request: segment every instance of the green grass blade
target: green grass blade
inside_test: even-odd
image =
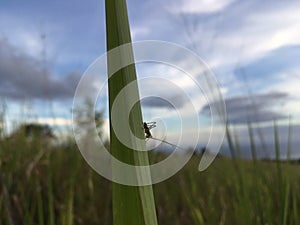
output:
[[[236,152],[234,146],[231,134],[229,128],[229,123],[227,123],[226,126],[226,136],[230,152],[232,158],[235,160],[236,156]]]
[[[113,217],[114,225],[153,225],[157,224],[156,212],[155,207],[152,186],[134,187],[114,183],[112,188],[113,196]],[[131,38],[126,4],[126,0],[106,0],[106,18],[107,40],[107,50],[110,50],[123,44],[131,43]],[[111,125],[110,127],[111,141],[110,149],[113,156],[126,163],[134,165],[149,165],[148,152],[135,151],[123,145],[117,138]],[[108,81],[109,89],[109,98],[110,120],[111,118],[111,111],[114,100],[120,91],[128,84],[133,81],[136,81],[136,76],[135,65],[130,65],[116,72]],[[139,102],[130,110],[129,123],[132,131],[135,136],[139,138],[144,138],[144,133],[142,128],[142,116],[140,103]],[[142,174],[137,171],[137,179],[151,179],[150,172],[146,174]],[[125,104],[129,100],[131,96],[124,96],[124,107],[129,107],[129,104]],[[133,54],[132,50],[126,55],[133,58]],[[138,88],[136,82],[136,95],[138,95]],[[126,111],[125,109],[120,110],[120,114]],[[145,143],[140,148],[146,149]],[[113,167],[113,174],[116,172]],[[108,65],[110,65],[109,58],[108,60]],[[109,66],[107,71],[110,71]]]
[[[282,186],[282,170],[281,165],[280,150],[280,146],[278,130],[278,126],[276,121],[274,121],[274,132],[275,148],[275,153],[276,161],[277,173],[279,185],[280,192],[281,194],[283,189]]]
[[[286,204],[288,204],[288,194],[290,193],[285,193],[289,190],[288,185],[285,189],[284,184],[282,166],[282,164],[280,154],[280,142],[279,137],[278,126],[276,121],[274,121],[274,135],[275,145],[276,163],[277,173],[278,185],[279,197],[281,204],[281,218],[282,224],[285,224],[285,215],[287,208]]]
[[[283,225],[284,225],[288,224],[288,220],[290,200],[290,194],[291,196],[290,189],[291,182],[290,178],[291,170],[291,164],[290,166],[291,160],[291,152],[292,130],[292,126],[291,117],[289,116],[288,135],[288,139],[287,154],[286,158],[287,162],[287,169],[286,167],[287,172],[285,176],[285,191],[284,202],[283,221]]]
[[[36,193],[37,203],[37,208],[38,220],[38,224],[40,225],[44,225],[44,217],[43,200],[41,191],[41,185],[39,181],[39,180],[36,181],[36,185],[38,188],[36,189],[38,189]]]
[[[289,164],[291,159],[291,154],[292,138],[292,121],[291,116],[289,116],[289,120],[288,131],[288,139],[287,154],[287,160]]]
[[[257,155],[255,143],[254,135],[252,126],[250,122],[248,124],[248,129],[250,141],[250,145],[252,157],[253,162],[256,163],[257,159]]]
[[[48,185],[47,183],[48,189],[48,224],[50,225],[54,225],[55,223],[54,203],[54,196],[55,194],[53,188],[53,184],[52,169],[49,164],[48,166]],[[49,154],[48,157],[50,158]]]
[[[237,157],[239,161],[240,161],[242,157],[241,154],[241,150],[238,136],[236,131],[234,128],[234,134],[235,144],[237,152]]]

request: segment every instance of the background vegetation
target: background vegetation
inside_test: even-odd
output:
[[[245,160],[239,158],[238,140],[229,133],[228,137],[231,142],[232,151],[237,151],[237,157],[230,158],[220,157],[205,171],[201,173],[196,171],[201,155],[194,155],[190,162],[177,174],[165,182],[154,185],[155,200],[159,224],[179,224],[183,225],[214,224],[226,224],[230,225],[251,224],[300,224],[299,216],[300,200],[300,168],[296,162],[282,161],[278,159],[273,161]],[[25,133],[20,132],[12,138],[1,137],[0,143],[0,224],[48,225],[61,224],[65,225],[80,224],[100,224],[107,225],[112,224],[112,198],[111,192],[112,184],[98,175],[86,164],[76,146],[72,141],[59,145],[54,145],[38,135],[28,138]],[[151,161],[157,161],[166,156],[161,153],[151,153]],[[255,156],[255,143],[253,143],[252,150]],[[274,152],[281,151],[278,144]],[[274,136],[278,135],[274,126]]]

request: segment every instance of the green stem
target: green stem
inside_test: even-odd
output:
[[[113,183],[112,191],[113,197],[113,217],[114,225],[153,225],[157,224],[155,205],[154,201],[152,185],[144,186],[127,186],[116,183]],[[148,154],[146,151],[136,151],[124,145],[117,137],[112,126],[112,106],[117,96],[123,88],[130,83],[136,81],[136,76],[135,65],[133,64],[123,68],[108,79],[109,93],[110,125],[111,144],[110,147],[111,154],[119,160],[130,165],[149,165]],[[106,18],[107,48],[108,51],[119,46],[127,43],[131,43],[131,37],[126,4],[126,0],[106,0]],[[128,93],[121,97],[124,101],[124,108],[120,109],[119,114],[122,119],[122,113],[130,110],[129,123],[132,132],[137,138],[144,139],[144,132],[142,128],[143,123],[140,102],[138,102],[130,109],[128,109],[129,105],[125,103],[133,97]],[[150,172],[144,175],[137,168],[137,180],[146,179],[143,175],[148,176],[148,179],[151,179]],[[137,83],[135,83],[133,96],[139,100],[139,95]],[[131,48],[125,55],[133,58],[133,52]],[[139,146],[142,150],[146,150],[145,143]],[[113,167],[112,174],[119,172]],[[112,64],[108,56],[108,65]],[[111,71],[110,65],[107,72]],[[119,60],[122,62],[121,55]],[[124,131],[130,133],[130,130]]]

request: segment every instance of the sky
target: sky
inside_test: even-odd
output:
[[[300,132],[300,91],[299,87],[300,75],[300,2],[295,0],[282,1],[276,0],[259,1],[255,0],[246,1],[238,0],[128,0],[127,4],[132,37],[132,41],[157,40],[175,43],[191,50],[204,60],[219,82],[231,127],[238,135],[242,146],[249,146],[247,123],[252,122],[259,149],[267,149],[272,154],[274,141],[273,120],[278,120],[280,139],[284,149],[287,144],[287,127],[290,119],[293,125],[293,157],[300,157],[300,153],[296,148],[300,143],[298,139]],[[6,116],[10,128],[19,121],[37,120],[42,123],[63,127],[71,125],[71,111],[74,94],[79,81],[88,67],[98,57],[104,54],[106,49],[104,0],[35,1],[0,0],[0,94],[2,105],[6,104]],[[161,65],[137,65],[138,75],[143,78],[155,74],[172,80],[188,92],[196,105],[203,130],[200,140],[202,145],[208,140],[210,108],[203,97],[176,69]],[[146,98],[143,102],[143,111],[145,120],[158,119],[160,126],[153,131],[157,136],[164,137],[172,143],[178,136],[178,126],[180,119],[171,105],[158,98]],[[177,91],[155,84],[149,84],[151,91],[176,100],[180,109],[188,118],[189,110]],[[194,132],[193,126],[184,133]],[[266,153],[261,150],[260,154],[263,158]],[[102,108],[107,111],[106,102]],[[189,139],[183,141],[188,146]]]

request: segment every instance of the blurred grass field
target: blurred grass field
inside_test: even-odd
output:
[[[159,224],[165,225],[174,224],[182,225],[219,224],[237,225],[244,224],[284,224],[293,225],[300,224],[300,165],[294,162],[247,160],[235,158],[218,157],[206,171],[200,173],[197,169],[201,155],[194,155],[190,161],[181,171],[171,178],[161,183],[154,185],[155,200]],[[17,224],[32,225],[36,224],[43,225],[101,224],[106,225],[112,224],[111,182],[106,180],[94,172],[83,159],[75,144],[71,141],[62,145],[53,146],[39,138],[27,139],[22,134],[12,139],[2,138],[0,142],[0,175],[1,179],[0,196],[0,225]],[[160,155],[151,155],[156,160],[166,156]]]

